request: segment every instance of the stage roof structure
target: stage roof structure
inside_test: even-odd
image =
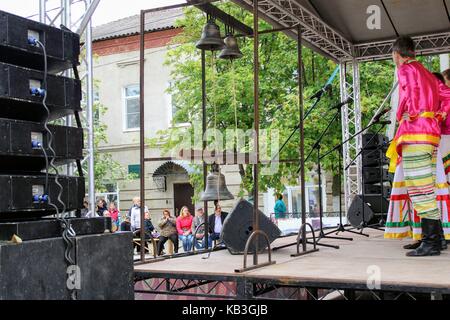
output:
[[[258,5],[261,18],[277,28],[287,28],[301,25],[303,32],[302,36],[307,46],[337,62],[353,61],[354,57],[358,61],[368,61],[390,58],[393,41],[400,35],[409,35],[415,38],[419,55],[437,54],[450,52],[450,0],[304,0],[260,0]],[[369,28],[368,23],[372,15],[379,13],[380,28]],[[235,3],[248,10],[253,9],[253,0],[231,0]],[[293,38],[297,40],[296,29],[291,29],[284,32]]]

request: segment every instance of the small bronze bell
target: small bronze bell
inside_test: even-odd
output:
[[[196,46],[199,49],[209,51],[216,51],[221,50],[226,46],[220,35],[220,30],[219,26],[212,21],[210,21],[204,26],[201,38],[197,43]]]
[[[225,47],[221,52],[218,58],[232,60],[241,58],[243,55],[239,48],[237,38],[230,34],[224,39]]]
[[[219,172],[219,167],[216,163],[212,167],[211,173],[208,175],[206,185],[205,191],[201,195],[200,201],[231,200],[235,198],[227,188],[225,180],[225,176]]]

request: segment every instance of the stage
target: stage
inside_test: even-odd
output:
[[[438,257],[407,258],[402,246],[410,241],[392,240],[384,240],[382,231],[365,229],[370,237],[355,235],[352,241],[326,239],[322,243],[340,245],[339,250],[319,246],[320,251],[309,255],[294,258],[289,255],[295,253],[295,246],[274,250],[272,258],[277,264],[243,273],[236,273],[235,269],[242,268],[243,256],[230,254],[227,250],[213,252],[208,260],[205,254],[195,255],[150,263],[135,265],[135,274],[137,298],[160,298],[164,295],[172,295],[194,297],[253,299],[263,298],[302,299],[328,299],[332,298],[353,299],[363,298],[382,299],[410,298],[441,299],[450,294],[450,254],[446,250]],[[274,248],[295,242],[295,237],[280,238],[273,243]],[[267,255],[260,254],[260,261],[267,261]],[[253,256],[249,256],[249,265]],[[342,236],[351,237],[347,233]]]

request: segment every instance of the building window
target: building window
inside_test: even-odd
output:
[[[140,165],[129,165],[128,168],[128,174],[131,175],[132,175],[137,178],[140,178],[141,168],[140,170]]]
[[[130,131],[139,130],[140,126],[140,104],[139,106],[140,90],[139,85],[133,85],[125,88],[124,93],[124,104],[125,108],[124,113],[124,131]]]

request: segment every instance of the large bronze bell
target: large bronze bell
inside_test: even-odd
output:
[[[225,180],[225,176],[219,172],[219,167],[216,163],[212,167],[211,173],[208,175],[206,185],[205,191],[201,195],[200,201],[231,200],[235,198],[227,188]]]
[[[224,39],[225,47],[221,52],[218,58],[232,60],[241,58],[243,55],[239,48],[237,38],[230,34]]]
[[[220,28],[214,21],[210,21],[204,26],[201,38],[197,43],[196,46],[199,49],[209,51],[215,51],[222,50],[225,46],[225,44],[221,37],[220,32]]]

